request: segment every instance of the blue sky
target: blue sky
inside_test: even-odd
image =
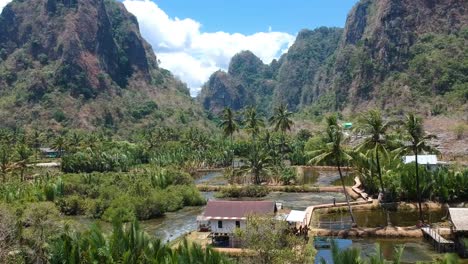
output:
[[[273,30],[295,34],[301,29],[306,28],[312,29],[321,26],[332,26],[343,27],[348,13],[357,0],[290,0],[286,1],[272,0],[245,0],[225,1],[203,0],[196,1],[178,0],[154,0],[154,2],[170,16],[174,17],[185,18],[189,17],[198,21],[202,24],[202,30],[209,32],[223,31],[233,33],[253,34],[262,31],[266,31],[271,26]]]
[[[128,11],[134,14],[138,19],[142,36],[151,44],[160,62],[160,66],[169,70],[189,86],[192,97],[196,96],[203,85],[209,78],[212,73],[218,70],[227,70],[231,58],[237,53],[244,50],[250,50],[260,58],[264,63],[268,63],[284,54],[293,43],[298,32],[303,28],[312,29],[322,26],[337,27],[343,27],[348,13],[358,0],[288,0],[284,1],[274,0],[227,0],[223,1],[215,0],[119,0],[124,4]],[[0,0],[0,10],[8,3],[13,0]]]

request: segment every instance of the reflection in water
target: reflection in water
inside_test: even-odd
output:
[[[402,238],[394,239],[373,239],[367,238],[365,239],[357,239],[353,240],[353,246],[360,249],[363,257],[368,257],[375,253],[375,245],[376,243],[380,245],[383,255],[387,260],[391,260],[393,256],[395,247],[399,245],[403,245],[404,249],[403,254],[401,259],[402,263],[414,263],[418,261],[431,261],[437,257],[441,257],[442,255],[435,252],[430,244],[426,242],[422,239]]]
[[[387,225],[387,213],[383,210],[357,210],[353,211],[357,225],[361,227],[379,227]],[[319,215],[319,225],[324,228],[332,229],[336,230],[341,229],[346,229],[350,228],[350,217],[347,211],[341,211],[343,212],[338,212],[323,214]],[[400,210],[398,211],[388,211],[388,215],[391,223],[394,226],[415,226],[419,219],[419,214],[417,210],[412,211],[404,210]],[[440,222],[447,215],[446,210],[438,210],[424,211],[424,218],[430,223]]]
[[[212,171],[210,172],[206,172],[200,173],[196,180],[195,179],[195,184],[217,185],[225,185],[228,183],[225,177],[224,176],[223,171]]]
[[[303,167],[303,175],[300,175],[298,179],[299,183],[307,185],[324,186],[341,186],[341,183],[338,171],[322,170],[310,167]],[[344,181],[345,179],[345,185],[350,186],[354,185],[354,178],[353,174],[349,172],[343,171]]]
[[[422,239],[405,238],[391,239],[375,239],[368,238],[364,239],[356,239],[352,240],[346,239],[335,239],[337,245],[340,249],[353,248],[358,248],[361,252],[361,257],[365,259],[375,254],[376,244],[380,245],[382,253],[386,260],[392,260],[395,247],[400,245],[404,246],[403,254],[401,259],[402,263],[414,263],[418,261],[431,261],[438,257],[442,257],[442,254],[439,254],[434,251],[429,243],[427,243]],[[316,256],[315,263],[319,263],[322,258],[329,264],[333,263],[330,249],[319,249]]]

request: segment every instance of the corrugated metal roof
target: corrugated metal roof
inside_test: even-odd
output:
[[[275,211],[275,202],[271,201],[208,201],[204,214],[204,218],[221,219],[241,219],[245,217],[250,214],[273,214]]]
[[[457,231],[468,231],[468,208],[449,208],[449,210],[450,218],[454,226]]]
[[[437,156],[435,155],[418,155],[418,164],[423,164],[434,165],[438,164]],[[415,162],[415,157],[414,155],[412,156],[405,156],[404,159],[404,163],[406,164],[410,163]]]
[[[306,216],[306,211],[291,210],[291,211],[288,216],[287,215],[286,221],[291,222],[296,222],[301,223],[305,222]]]

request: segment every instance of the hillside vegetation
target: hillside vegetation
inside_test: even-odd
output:
[[[124,135],[131,133],[139,128],[154,124],[162,124],[174,126],[190,124],[208,127],[204,122],[203,111],[190,97],[187,87],[168,71],[159,67],[152,48],[141,36],[136,18],[128,12],[121,3],[111,0],[33,0],[20,1],[16,0],[5,7],[0,17],[0,123],[2,127],[16,128],[27,124],[29,128],[60,130],[67,128],[76,128],[90,130],[103,130]]]

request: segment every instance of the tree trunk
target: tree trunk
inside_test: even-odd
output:
[[[349,200],[349,196],[347,190],[345,186],[343,177],[341,169],[341,165],[340,162],[337,162],[337,165],[340,178],[342,185],[342,186],[345,196],[348,208],[351,218],[353,226],[356,223],[355,220]]]
[[[382,194],[384,194],[384,185],[382,177],[381,169],[380,164],[379,155],[378,148],[376,151],[376,159],[378,174],[381,187]]]
[[[231,161],[232,165],[232,171],[234,174],[234,158],[233,143],[233,134],[231,134],[230,139],[231,142],[230,143],[231,146],[230,147],[232,162]]]
[[[281,136],[280,150],[281,160],[280,166],[282,167],[284,164],[284,152],[283,154],[284,148],[284,143],[285,145],[284,141],[285,141],[284,131],[282,131]]]
[[[421,201],[420,183],[419,179],[418,160],[418,155],[416,147],[414,150],[415,156],[415,163],[416,169],[415,167],[416,178],[417,196],[418,202],[419,216],[419,220],[422,222],[424,222],[423,217]]]

